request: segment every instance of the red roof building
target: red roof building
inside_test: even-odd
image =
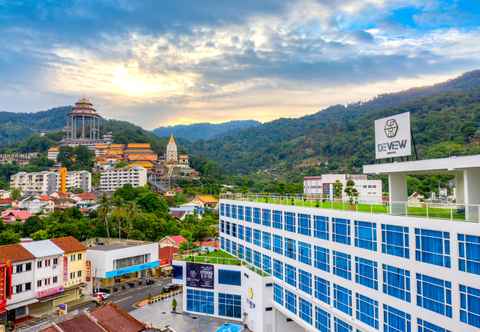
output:
[[[171,266],[172,260],[173,260],[173,256],[178,252],[178,248],[171,246],[167,246],[169,247],[159,247],[159,255],[160,267],[164,267]]]
[[[1,217],[4,222],[7,223],[13,223],[17,221],[24,223],[27,219],[31,217],[32,215],[30,212],[21,210],[11,209],[7,209],[1,213]]]
[[[159,243],[159,247],[167,247],[172,246],[178,248],[179,248],[182,243],[184,243],[188,242],[183,236],[179,235],[174,235],[176,236],[167,236],[160,240]]]

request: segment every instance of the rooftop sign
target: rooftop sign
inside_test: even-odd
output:
[[[411,146],[412,140],[410,122],[410,113],[408,112],[376,120],[375,123],[375,139],[376,159],[381,159],[398,157],[411,155]]]

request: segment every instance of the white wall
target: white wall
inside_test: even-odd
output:
[[[16,304],[20,304],[22,302],[35,299],[36,297],[35,290],[36,282],[34,278],[34,266],[35,262],[32,260],[28,261],[25,261],[11,264],[13,265],[12,284],[14,293],[12,298],[7,301],[7,305],[9,310],[16,308]],[[20,293],[15,293],[15,286],[21,284],[23,291]],[[23,272],[19,273],[16,273],[16,265],[23,265]],[[25,291],[25,283],[31,283],[31,291]],[[31,270],[26,272],[26,266],[27,262],[31,264]]]
[[[63,288],[63,255],[54,255],[56,256],[51,256],[36,258],[34,264],[34,287],[35,293],[38,298],[39,292],[51,291],[55,294],[54,290],[57,289]],[[50,284],[45,285],[45,279],[50,279]],[[37,286],[37,283],[40,279],[42,283],[40,287]],[[45,266],[47,260],[50,260],[50,266]],[[39,261],[43,262],[41,268],[37,265]],[[57,264],[55,265],[52,261],[57,258]],[[53,277],[57,277],[57,281],[53,282]]]

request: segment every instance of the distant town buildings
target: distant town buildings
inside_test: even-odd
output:
[[[33,153],[12,153],[0,154],[0,164],[6,164],[15,163],[19,165],[25,165],[29,163],[32,159],[37,158],[39,154],[35,152]]]
[[[136,166],[130,167],[126,166],[121,168],[113,168],[101,171],[100,174],[100,185],[99,190],[105,192],[112,192],[128,184],[134,187],[141,187],[147,185],[147,171],[144,167]]]
[[[158,155],[151,149],[151,145],[148,143],[130,143],[128,144],[98,144],[95,146],[96,164],[98,169],[106,169],[114,167],[118,162],[123,162],[131,166],[139,166],[150,170],[158,159]]]

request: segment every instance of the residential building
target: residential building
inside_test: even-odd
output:
[[[34,265],[35,257],[20,244],[13,244],[0,246],[0,257],[1,261],[8,261],[11,265],[11,284],[12,294],[11,298],[6,301],[7,318],[11,321],[15,321],[29,315],[28,306],[37,302],[35,291]]]
[[[224,195],[220,202],[220,226],[221,248],[239,258],[245,266],[260,270],[272,279],[272,296],[264,299],[272,300],[272,310],[264,315],[273,315],[273,332],[316,331],[388,331],[442,331],[478,331],[480,327],[480,188],[480,155],[391,163],[364,166],[365,174],[386,175],[389,180],[389,201],[382,210],[376,203],[359,205],[354,209],[340,205],[327,205],[316,207],[308,201],[291,201],[272,196],[266,202],[253,195]],[[426,174],[448,174],[456,179],[457,205],[426,205],[422,208],[408,207],[406,175]],[[186,284],[186,307],[189,312],[218,315],[223,299],[216,284],[210,289],[202,288],[209,279],[188,285],[188,266],[183,267],[180,275],[177,270],[176,279]],[[249,327],[251,320],[264,320],[264,316],[252,317],[247,311],[253,305],[242,296],[242,316]]]
[[[218,200],[215,196],[211,195],[198,195],[188,204],[198,204],[205,209],[216,209],[218,204]]]
[[[78,300],[82,294],[82,289],[85,285],[86,279],[86,247],[80,242],[72,236],[66,236],[68,237],[53,238],[51,241],[64,252],[63,261],[63,281],[64,293],[62,297],[63,303],[67,303],[73,301]]]
[[[30,160],[37,158],[39,154],[36,152],[32,152],[34,153],[10,153],[0,154],[0,164],[8,164],[15,163],[19,165],[25,165],[29,164]]]
[[[32,216],[32,213],[28,211],[21,210],[15,209],[8,209],[2,212],[1,213],[1,217],[3,222],[7,224],[11,223],[15,223],[18,222],[23,223],[29,218]]]
[[[28,196],[24,198],[18,202],[18,208],[27,211],[31,214],[49,213],[53,212],[55,207],[54,202],[48,195],[43,195],[39,196]]]
[[[372,180],[368,179],[367,175],[334,174],[325,174],[320,176],[310,176],[304,177],[304,195],[311,197],[316,197],[325,199],[334,200],[337,195],[343,200],[347,200],[348,196],[345,190],[348,181],[351,180],[354,182],[354,186],[358,193],[358,198],[356,199],[360,202],[373,202],[382,203],[382,180]],[[341,193],[335,193],[335,185],[338,181],[341,185]]]
[[[107,192],[112,192],[128,184],[134,187],[141,187],[147,185],[147,173],[146,169],[142,167],[134,166],[135,167],[114,168],[101,171],[100,180],[100,191]]]
[[[60,151],[60,148],[58,146],[54,146],[54,147],[49,148],[47,154],[47,158],[52,161],[55,162],[57,162],[58,155]]]
[[[176,236],[167,236],[163,238],[159,241],[159,246],[160,248],[167,247],[174,247],[178,249],[179,249],[182,244],[189,242],[183,236],[179,235],[174,235]]]
[[[41,172],[33,172],[29,173],[25,172],[20,172],[11,176],[10,183],[10,187],[18,189],[22,192],[23,195],[48,195],[52,193],[57,191],[59,186],[57,173],[48,171],[43,171]]]
[[[66,178],[66,186],[67,190],[72,191],[78,189],[84,192],[92,192],[92,176],[90,172],[84,170],[82,171],[68,171]]]

